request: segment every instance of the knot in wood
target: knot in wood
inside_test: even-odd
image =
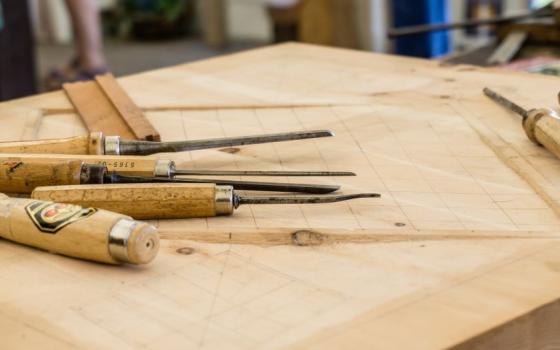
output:
[[[308,230],[302,230],[292,233],[292,244],[299,246],[312,246],[321,245],[324,241],[324,236],[320,233]]]

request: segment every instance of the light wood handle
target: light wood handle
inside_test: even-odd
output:
[[[153,260],[159,250],[159,241],[156,229],[146,223],[135,221],[129,217],[108,211],[78,206],[31,199],[10,198],[4,195],[0,195],[0,237],[23,244],[68,256],[89,260],[113,264],[121,263],[144,264]]]
[[[71,162],[82,162],[86,164],[102,164],[106,165],[109,171],[118,171],[121,175],[142,176],[154,176],[159,163],[163,169],[167,164],[170,168],[174,162],[167,160],[159,160],[148,157],[127,156],[85,155],[81,156],[52,154],[47,155],[41,154],[0,154],[0,164],[6,161],[13,162],[15,161],[33,164],[50,164],[52,165]]]
[[[41,162],[29,162],[19,157],[0,157],[0,192],[11,193],[29,193],[38,186],[48,186],[65,185],[80,184],[80,177],[81,161]]]
[[[527,119],[524,122],[524,128],[529,138],[534,142],[542,146],[559,158],[560,158],[560,118],[554,111],[544,108],[542,109],[537,109],[529,111]]]
[[[90,155],[100,155],[104,154],[104,150],[103,137],[101,132],[94,132],[87,136],[82,136],[60,139],[55,139],[28,141],[0,142],[0,153],[23,153],[46,154],[61,154]]]
[[[121,213],[137,219],[176,219],[202,217],[210,217],[218,215],[227,215],[232,213],[234,208],[232,203],[233,191],[230,186],[217,186],[213,184],[161,184],[123,184],[41,187],[34,190],[31,197],[35,199],[63,202],[105,209]]]

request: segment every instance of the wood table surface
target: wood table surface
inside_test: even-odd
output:
[[[261,170],[343,170],[357,172],[357,178],[313,178],[306,181],[341,184],[341,193],[380,192],[383,198],[321,205],[244,205],[231,217],[154,222],[162,236],[162,251],[153,263],[142,267],[101,265],[60,256],[0,240],[0,336],[2,347],[158,349],[318,348],[419,349],[448,348],[534,349],[560,347],[560,161],[526,139],[518,117],[489,101],[480,91],[487,85],[528,107],[557,106],[558,78],[463,66],[440,66],[438,62],[297,44],[286,44],[158,70],[118,79],[166,141],[331,128],[337,137],[173,154],[159,154],[159,158],[175,160],[180,167]],[[62,91],[0,104],[0,141],[81,136],[87,132]],[[299,178],[275,178],[280,181],[303,181]]]

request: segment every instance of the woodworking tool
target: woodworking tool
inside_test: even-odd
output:
[[[0,154],[0,162],[21,162],[34,163],[79,161],[88,164],[103,164],[111,171],[116,171],[123,175],[162,177],[171,178],[177,175],[183,175],[238,176],[355,176],[356,174],[352,172],[331,171],[256,171],[218,170],[176,169],[175,162],[170,160],[156,159],[148,157],[132,156],[108,156],[104,155],[96,156],[84,155],[80,156],[74,155],[16,154]]]
[[[44,187],[35,188],[30,197],[39,200],[61,201],[86,207],[94,207],[118,212],[136,219],[179,219],[201,217],[211,217],[221,215],[230,215],[242,204],[291,204],[330,203],[344,201],[359,198],[373,198],[381,196],[375,193],[366,193],[332,196],[241,196],[236,193],[232,186],[220,186],[213,184],[193,184],[160,183],[156,184],[119,184],[97,185],[79,185]]]
[[[232,186],[236,189],[241,190],[263,191],[286,192],[295,192],[317,194],[322,194],[334,192],[338,190],[341,186],[333,185],[305,184],[293,183],[260,182],[231,180],[190,178],[172,178],[154,177],[128,176],[122,175],[116,172],[109,172],[106,167],[100,164],[83,164],[81,168],[81,184],[134,183],[212,183],[217,185]]]
[[[199,140],[168,142],[134,141],[122,141],[119,136],[103,136],[101,132],[94,132],[87,136],[80,136],[71,138],[30,141],[0,142],[0,153],[20,153],[79,154],[102,155],[147,155],[159,153],[190,151],[217,148],[223,148],[248,145],[316,138],[335,136],[333,132],[328,130],[317,130],[313,131],[292,132],[273,134]]]
[[[23,244],[56,253],[77,258],[113,264],[123,263],[140,264],[146,264],[154,259],[159,249],[159,242],[157,230],[149,224],[133,220],[131,217],[108,211],[93,208],[33,199],[12,198],[0,193],[0,237]]]
[[[483,92],[490,98],[499,104],[518,114],[522,117],[522,124],[526,134],[530,140],[539,145],[544,147],[560,159],[560,118],[556,112],[547,108],[540,108],[527,110],[501,95],[488,88],[484,88]]]
[[[133,176],[125,176],[115,172],[110,172],[104,164],[85,164],[81,160],[52,158],[45,156],[41,158],[31,158],[32,162],[24,156],[19,155],[15,157],[0,157],[0,192],[17,193],[31,193],[36,187],[45,186],[112,183],[144,183],[153,182],[202,183],[215,183],[219,185],[230,185],[237,189],[268,191],[313,193],[329,193],[338,190],[340,186],[330,185],[300,184],[285,183],[254,182],[212,179],[168,178]]]

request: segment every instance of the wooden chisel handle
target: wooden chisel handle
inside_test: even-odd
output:
[[[90,206],[118,212],[132,217],[136,219],[176,219],[202,217],[212,217],[218,215],[231,215],[234,209],[232,186],[217,186],[213,184],[187,184],[159,183],[157,184],[117,184],[44,187],[36,188],[30,196],[35,199],[65,202],[85,206]]]
[[[27,141],[4,142],[0,142],[0,153],[23,153],[46,154],[61,154],[90,155],[100,155],[104,154],[104,144],[102,132],[93,132],[88,136],[79,136],[70,138]]]
[[[529,110],[528,115],[523,124],[525,130],[528,137],[534,142],[542,146],[559,158],[560,158],[560,118],[557,113],[552,110],[545,108],[538,109]]]
[[[31,199],[10,198],[0,193],[0,237],[23,244],[68,256],[89,260],[113,264],[121,263],[144,264],[150,262],[157,254],[159,247],[159,241],[156,229],[152,226],[145,223],[133,220],[129,217],[108,211],[82,207],[77,205],[56,203]]]
[[[4,158],[0,157],[0,192],[13,193],[29,193],[38,186],[50,186],[74,184],[80,184],[80,178],[82,162],[78,161],[42,162],[27,162],[18,157],[8,157]]]
[[[71,162],[81,162],[87,164],[104,164],[108,169],[108,171],[117,171],[120,175],[141,176],[152,176],[169,177],[173,171],[175,166],[174,162],[169,160],[160,160],[148,157],[127,156],[85,155],[79,156],[75,155],[43,154],[0,154],[0,165],[6,163],[42,164],[49,164],[53,165]]]

